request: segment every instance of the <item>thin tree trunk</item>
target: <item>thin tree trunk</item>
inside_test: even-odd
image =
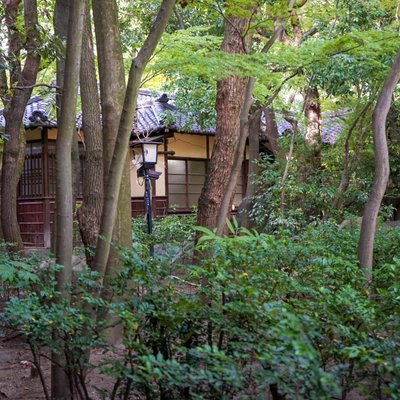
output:
[[[246,141],[249,134],[249,114],[253,99],[252,97],[255,78],[250,77],[247,83],[244,103],[240,115],[240,135],[229,180],[222,198],[221,204],[218,211],[217,218],[217,234],[221,235],[225,229],[226,220],[232,201],[234,195],[238,177],[243,164],[244,153],[246,145]]]
[[[54,12],[54,17],[53,22],[55,33],[58,38],[63,44],[61,51],[56,60],[56,75],[58,90],[56,98],[56,103],[57,119],[59,122],[65,71],[65,48],[68,31],[68,24],[70,8],[70,0],[56,0]],[[74,133],[71,152],[72,162],[73,195],[73,203],[72,207],[75,211],[77,198],[79,194],[80,188],[81,169],[78,136],[74,125]],[[55,249],[55,238],[53,238],[52,244],[52,248]],[[56,226],[54,230],[56,232]]]
[[[387,185],[389,177],[389,159],[385,127],[386,120],[390,107],[393,92],[400,78],[400,51],[399,49],[394,63],[387,77],[379,96],[372,116],[375,160],[375,172],[373,186],[368,200],[364,210],[359,242],[358,249],[359,262],[361,267],[365,270],[366,278],[370,281],[372,277],[373,261],[373,250],[377,218],[380,207]]]
[[[178,25],[178,29],[182,30],[185,29],[185,26],[183,18],[176,6],[174,8],[174,14],[177,19]]]
[[[343,169],[341,178],[333,204],[333,209],[342,209],[343,205],[343,196],[349,184],[350,176],[351,163],[350,154],[350,140],[355,129],[359,121],[364,117],[368,110],[371,105],[370,101],[364,107],[353,122],[349,129],[345,140],[344,149],[345,151],[343,165]]]
[[[56,148],[56,263],[64,267],[56,274],[57,282],[56,288],[60,295],[56,301],[69,301],[69,296],[67,286],[71,284],[72,271],[73,231],[72,186],[72,169],[71,154],[73,135],[75,128],[75,109],[76,105],[82,42],[82,33],[85,10],[85,0],[72,0],[70,8],[68,34],[63,91]],[[52,381],[51,390],[53,399],[70,399],[68,378],[65,370],[66,362],[62,353],[52,355],[55,361],[52,365]]]
[[[230,76],[217,82],[217,90],[216,109],[217,113],[215,141],[212,156],[210,161],[206,178],[198,203],[198,213],[197,224],[213,229],[217,223],[217,216],[223,196],[230,178],[232,167],[234,162],[234,158],[240,134],[240,114],[243,107],[246,84],[246,78],[234,76]],[[225,25],[224,38],[221,49],[228,53],[244,54],[244,50],[242,34],[248,25],[248,19],[237,16],[230,16],[229,21]]]
[[[250,228],[252,224],[250,216],[253,204],[252,198],[256,192],[255,178],[258,174],[258,167],[257,160],[259,159],[260,147],[260,122],[261,110],[257,110],[250,119],[249,124],[249,162],[248,171],[246,192],[243,200],[239,207],[238,214],[238,222],[241,227]]]
[[[68,32],[68,26],[70,7],[70,0],[56,0],[54,9],[53,24],[55,35],[61,43],[63,45],[59,47],[56,59],[56,81],[58,89],[56,93],[56,109],[57,121],[60,121],[60,114],[64,80],[65,68],[66,45]],[[55,218],[53,229],[54,234],[51,238],[51,249],[55,254],[56,242],[55,233],[57,229],[57,222]]]
[[[271,105],[273,98],[270,98],[265,106],[254,113],[249,126],[249,164],[247,180],[247,184],[245,196],[239,208],[238,215],[238,221],[241,227],[251,228],[252,224],[250,215],[253,205],[252,197],[256,194],[256,188],[255,179],[258,173],[258,168],[257,161],[259,158],[261,124],[260,120],[263,112],[265,117],[265,122],[263,131],[268,140],[265,145],[271,152],[275,158],[284,158],[284,153],[278,144],[279,134],[276,122],[274,109]]]
[[[271,105],[266,105],[261,109],[264,113],[266,119],[265,134],[266,138],[267,136],[268,141],[265,145],[271,152],[275,158],[279,158],[280,159],[284,158],[284,152],[278,143],[279,139],[279,134],[277,125],[276,121],[275,112]]]
[[[136,106],[138,92],[143,72],[160,39],[162,34],[173,11],[175,0],[163,0],[157,16],[149,33],[142,47],[133,61],[131,66],[122,115],[117,138],[113,154],[111,165],[109,169],[105,189],[105,196],[101,221],[100,236],[105,240],[99,240],[96,247],[95,260],[95,268],[103,278],[109,254],[113,227],[116,215],[118,194],[122,178],[125,162],[129,148],[129,142]]]
[[[298,128],[296,123],[294,131],[292,134],[289,151],[288,153],[284,171],[281,180],[280,185],[281,189],[280,202],[280,209],[282,217],[283,217],[285,210],[286,202],[285,204],[286,189],[285,187],[287,178],[288,176],[291,163],[293,154],[295,141],[297,134]]]
[[[22,122],[24,111],[32,92],[31,86],[35,84],[40,64],[40,57],[37,51],[37,47],[40,42],[39,33],[37,29],[38,24],[37,15],[37,0],[24,0],[24,35],[16,29],[20,0],[7,1],[3,0],[6,23],[8,31],[8,44],[9,62],[11,67],[10,78],[10,88],[17,86],[22,89],[13,89],[11,97],[3,91],[2,97],[5,102],[4,116],[5,120],[5,133],[10,137],[4,144],[1,190],[2,195],[1,210],[1,223],[5,241],[14,244],[13,250],[21,250],[23,246],[17,218],[17,187],[19,179],[19,169],[20,151],[25,149],[20,146],[21,131],[23,127]],[[25,47],[26,55],[24,66],[21,71],[20,54]],[[2,91],[6,83],[2,74]]]
[[[0,96],[4,106],[7,104],[8,96],[8,88],[7,77],[5,69],[1,69],[0,74]],[[2,171],[3,161],[4,147],[4,143],[0,143],[1,148],[0,169],[0,240],[4,240],[3,232],[2,228],[1,209],[2,211],[1,204],[2,196],[1,192],[2,188]],[[0,51],[0,63],[5,64],[5,57]]]
[[[56,0],[55,4],[53,22],[54,30],[56,35],[63,45],[61,52],[58,56],[56,62],[56,74],[57,86],[62,89],[64,80],[65,64],[65,49],[68,31],[68,26],[70,7],[70,0]],[[59,116],[61,105],[61,92],[57,92],[57,119]]]
[[[98,233],[100,225],[101,212],[103,203],[103,160],[102,131],[97,83],[90,16],[90,11],[87,6],[85,27],[83,33],[82,54],[80,76],[80,81],[85,153],[85,166],[83,178],[83,201],[78,213],[79,222],[82,241],[85,247],[86,261],[89,267],[93,268],[93,253],[96,246]]]
[[[81,191],[81,165],[80,156],[79,139],[79,135],[76,127],[74,127],[72,135],[71,159],[72,171],[72,189],[73,193],[72,208],[75,216],[75,214],[77,199]]]

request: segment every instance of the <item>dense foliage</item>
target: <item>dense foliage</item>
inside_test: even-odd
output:
[[[202,234],[193,252],[195,215],[180,217],[173,215],[156,222],[151,238],[144,231],[144,220],[134,220],[132,229],[133,249],[120,249],[125,266],[106,281],[82,265],[74,271],[74,280],[60,297],[56,277],[63,267],[47,261],[0,252],[0,296],[6,303],[0,322],[21,333],[32,351],[33,361],[46,388],[40,359],[65,353],[66,370],[78,399],[90,399],[86,374],[93,369],[113,382],[97,389],[103,398],[192,399],[259,399],[272,395],[274,399],[303,399],[400,398],[400,287],[399,228],[391,229],[382,222],[394,216],[400,200],[399,164],[400,151],[398,91],[394,95],[388,126],[391,178],[381,211],[381,227],[376,239],[373,279],[367,282],[356,258],[360,216],[371,188],[374,161],[371,116],[375,100],[399,47],[398,4],[393,0],[329,0],[199,1],[181,0],[141,82],[147,88],[168,91],[179,111],[184,112],[188,131],[194,122],[203,129],[215,125],[216,82],[231,75],[255,78],[254,102],[250,115],[268,104],[299,129],[281,134],[277,142],[279,150],[258,160],[259,174],[253,177],[257,187],[250,214],[256,230],[239,229],[236,223],[230,223],[228,236],[221,237],[202,227],[197,230]],[[119,1],[119,27],[125,60],[132,59],[142,45],[161,1]],[[64,57],[64,47],[53,35],[51,24],[54,2],[39,0],[39,17],[41,69],[35,94],[51,96],[40,84],[52,82],[55,58]],[[331,143],[308,144],[304,132],[309,123],[305,115],[310,89],[317,90],[323,128],[329,117],[325,112],[342,111],[340,131]],[[228,54],[220,50],[224,26],[231,14],[247,15],[255,11],[243,40],[252,39],[245,54]],[[123,327],[123,343],[113,348],[105,339],[109,321],[117,318]],[[88,355],[93,348],[109,354],[98,364],[93,364]],[[280,25],[284,32],[267,53],[262,50]],[[2,75],[10,75],[10,61],[4,50],[0,60]],[[165,114],[162,121],[173,126],[176,115]],[[347,183],[342,192],[338,190],[347,168]],[[22,13],[13,29],[22,31]],[[6,49],[7,35],[3,28],[0,38]],[[4,2],[0,2],[0,16],[4,22]],[[156,258],[150,258],[150,246],[155,246]]]
[[[289,399],[319,399],[346,398],[356,394],[373,399],[387,397],[397,400],[400,388],[399,329],[399,263],[397,245],[400,238],[400,230],[382,227],[378,237],[374,286],[370,287],[356,263],[357,224],[341,229],[332,223],[311,226],[294,236],[287,230],[271,235],[238,230],[231,225],[232,235],[221,238],[205,229],[198,248],[209,255],[195,265],[177,260],[172,264],[172,254],[177,251],[178,242],[152,260],[147,255],[147,246],[125,254],[125,267],[111,283],[114,295],[112,303],[99,299],[95,275],[85,270],[76,274],[71,303],[52,304],[51,299],[55,295],[54,266],[8,262],[6,270],[1,270],[1,279],[23,290],[25,294],[10,300],[1,318],[11,326],[23,333],[37,357],[48,348],[56,352],[64,342],[69,362],[68,371],[85,393],[84,368],[93,368],[83,356],[88,349],[98,347],[113,351],[113,355],[97,366],[101,373],[113,378],[115,386],[100,388],[105,398],[117,398],[127,393],[141,393],[148,399],[167,398],[220,399],[264,397],[268,391],[277,390]],[[108,312],[120,317],[124,328],[123,345],[115,350],[103,341],[104,318],[93,320],[92,308],[98,316]],[[172,217],[157,228],[159,242],[167,243],[173,230],[181,243],[193,232],[191,226],[177,217]],[[134,238],[140,233],[142,244],[148,239],[136,226]]]

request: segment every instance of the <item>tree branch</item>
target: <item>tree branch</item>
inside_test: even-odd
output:
[[[185,26],[184,21],[182,16],[178,10],[176,6],[174,6],[174,10],[173,10],[178,22],[178,26],[180,30],[184,30],[185,28]]]
[[[14,90],[20,90],[31,89],[37,87],[46,87],[50,89],[61,90],[61,88],[60,87],[56,85],[52,85],[44,83],[38,83],[36,84],[29,85],[23,86],[16,86],[11,89]]]

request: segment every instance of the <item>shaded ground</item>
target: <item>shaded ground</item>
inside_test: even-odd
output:
[[[0,341],[0,399],[22,400],[25,399],[33,400],[45,398],[39,377],[31,368],[31,354],[29,350],[19,337],[13,338],[7,336],[6,341]],[[47,363],[44,362],[44,369],[48,369]],[[46,376],[48,379],[48,372]]]
[[[41,400],[45,398],[40,379],[34,367],[32,367],[32,357],[29,349],[20,336],[16,336],[11,333],[4,338],[0,340],[0,399],[19,400]],[[89,392],[91,399],[96,400],[101,398],[98,393],[95,387],[103,388],[108,387],[112,387],[112,379],[104,376],[93,371],[89,373],[88,386]],[[50,362],[42,358],[42,367],[46,381],[47,387],[50,393]],[[106,356],[99,351],[94,351],[90,361],[96,364]]]
[[[0,400],[4,399],[15,400],[42,400],[46,398],[43,389],[40,378],[32,362],[32,355],[28,346],[24,341],[22,336],[15,333],[2,326],[0,340]],[[112,388],[113,383],[113,379],[100,374],[95,370],[91,370],[88,375],[88,391],[91,399],[96,400],[100,400],[101,398],[96,388],[108,389]],[[91,361],[93,365],[97,365],[107,358],[115,357],[115,354],[109,352],[105,354],[101,351],[97,350],[93,350],[91,354]],[[50,392],[50,361],[44,357],[41,357],[41,368],[43,372],[49,394]]]

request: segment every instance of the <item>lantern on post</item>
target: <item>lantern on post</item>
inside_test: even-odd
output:
[[[161,174],[153,169],[157,163],[158,153],[158,146],[162,143],[151,141],[138,141],[131,146],[134,147],[140,147],[141,152],[140,152],[138,160],[140,167],[137,172],[138,176],[143,177],[145,185],[144,199],[145,205],[145,213],[146,217],[148,234],[152,234],[153,229],[152,218],[151,195],[151,180],[157,180]],[[150,255],[154,257],[154,246],[150,245]]]

